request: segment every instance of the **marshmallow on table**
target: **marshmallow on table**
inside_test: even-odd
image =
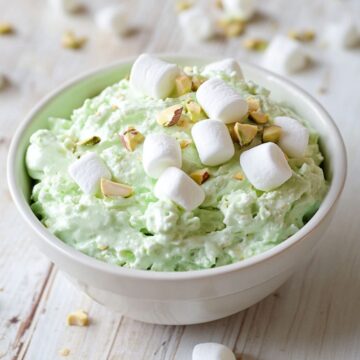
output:
[[[218,120],[207,119],[198,122],[192,127],[191,131],[194,143],[197,149],[201,162],[206,165],[211,166],[219,165],[229,160],[233,157],[235,150],[230,134],[225,124]]]
[[[283,35],[277,35],[271,42],[268,47],[264,55],[263,66],[272,71],[282,73],[294,73],[301,70],[306,67],[308,60],[307,56],[303,49],[302,45],[298,42],[287,37]]]
[[[196,345],[193,350],[192,356],[192,360],[236,360],[235,356],[231,350],[227,347],[221,344],[215,343],[202,343]]]
[[[235,74],[235,77],[240,80],[245,78],[244,77],[242,71],[239,64],[236,60],[232,58],[227,58],[229,59],[226,59],[208,64],[204,69],[204,72],[215,71],[219,71],[224,72],[230,75],[231,74]]]
[[[95,17],[95,21],[97,25],[100,29],[114,33],[116,35],[123,35],[129,29],[127,28],[128,22],[128,18],[129,18],[127,9],[125,4],[115,5],[106,7],[98,12]]]
[[[179,13],[179,23],[185,36],[188,40],[195,41],[203,41],[207,40],[211,38],[215,35],[215,30],[216,28],[214,20],[209,12],[201,6],[193,6],[189,9]]]
[[[50,0],[51,5],[54,9],[56,11],[60,11],[63,13],[73,13],[78,11],[81,7],[81,3],[77,0]]]
[[[137,58],[132,67],[130,75],[130,85],[136,90],[151,97],[161,99],[166,98],[172,91],[175,85],[175,80],[179,73],[179,69],[175,64],[171,64],[152,56],[148,54],[142,54]]]
[[[240,19],[244,20],[248,20],[254,16],[256,9],[256,1],[254,0],[222,0],[222,3],[225,11],[229,16],[242,18]]]
[[[330,46],[337,48],[350,48],[355,46],[359,44],[360,40],[360,31],[354,23],[350,21],[346,21],[342,22],[329,24],[325,30],[325,35]]]
[[[182,160],[181,149],[179,142],[174,138],[168,135],[160,133],[150,134],[151,135],[146,136],[143,147],[143,166],[145,171],[150,177],[154,178],[158,178],[166,168],[171,167],[176,167],[180,168],[182,164]]]
[[[163,200],[167,199],[172,201],[186,210],[191,211],[201,205],[205,198],[205,194],[200,185],[199,185],[184,172],[176,167],[169,167],[160,176],[155,186],[154,193],[156,197]]]
[[[255,188],[264,191],[269,191],[278,187],[288,180],[292,175],[292,171],[283,152],[282,151],[279,146],[271,142],[261,144],[243,152],[240,157],[240,164],[246,177]]]
[[[69,166],[68,171],[72,179],[77,183],[84,193],[89,194],[93,194],[97,192],[100,184],[101,178],[111,179],[111,174],[109,170],[101,158],[94,152],[90,152],[85,154]]]
[[[218,78],[213,78],[204,82],[198,89],[196,95],[198,101],[204,110],[210,118],[221,120],[225,123],[232,123],[240,120],[248,113],[248,104],[240,95],[240,94],[222,80]]]
[[[309,130],[298,121],[294,119],[289,117],[284,116],[282,117],[276,117],[274,120],[274,124],[281,127],[282,130],[280,139],[278,142],[278,144],[287,155],[291,157],[302,157],[305,153],[308,145],[309,137]]]

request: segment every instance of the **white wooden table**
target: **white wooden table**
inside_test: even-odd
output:
[[[236,315],[211,323],[195,326],[155,326],[137,322],[112,312],[90,300],[71,285],[32,244],[33,233],[27,227],[14,207],[7,189],[5,163],[9,142],[13,133],[25,114],[38,100],[63,82],[84,71],[141,52],[168,52],[227,55],[258,62],[261,55],[247,52],[240,46],[244,37],[227,41],[217,40],[205,44],[197,45],[185,43],[177,24],[172,0],[132,1],[133,24],[136,29],[131,36],[121,41],[98,32],[91,20],[91,15],[104,1],[89,1],[88,13],[64,19],[50,11],[45,0],[0,0],[0,20],[8,20],[16,26],[17,34],[0,38],[0,70],[8,75],[10,83],[0,94],[0,235],[0,359],[50,360],[61,358],[59,351],[64,348],[70,349],[68,359],[190,359],[191,349],[197,342],[216,341],[228,345],[244,360],[303,359],[360,359],[360,223],[359,219],[360,129],[360,49],[343,52],[335,52],[323,48],[320,41],[308,48],[317,60],[311,68],[292,78],[323,103],[337,122],[345,139],[349,157],[349,171],[347,184],[335,219],[314,258],[274,294],[258,304]],[[315,28],[319,35],[325,22],[333,18],[345,7],[349,7],[352,14],[360,14],[360,1],[309,0],[298,2],[283,0],[260,1],[263,7],[262,13],[248,29],[247,35],[271,36],[274,32],[306,27]],[[61,48],[60,39],[62,32],[70,28],[89,39],[85,47],[77,52]],[[91,324],[88,328],[66,327],[65,320],[67,313],[78,308],[86,309],[91,317]],[[324,94],[319,94],[319,89],[324,86],[329,88]]]

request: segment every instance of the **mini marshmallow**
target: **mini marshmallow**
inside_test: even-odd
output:
[[[193,350],[192,356],[192,360],[236,360],[234,353],[227,347],[221,344],[215,343],[202,343],[196,345]]]
[[[344,22],[329,24],[325,30],[325,36],[329,45],[335,48],[349,48],[354,47],[359,44],[360,40],[360,31],[354,23],[350,21],[342,21]]]
[[[269,191],[278,187],[288,180],[292,175],[292,171],[283,152],[282,151],[279,146],[271,142],[264,143],[242,153],[240,157],[240,164],[246,177],[255,188],[264,191]]]
[[[194,6],[189,9],[179,13],[179,23],[185,36],[188,40],[195,41],[203,41],[208,40],[214,36],[216,27],[214,20],[207,10],[202,7],[198,6]]]
[[[197,122],[191,129],[192,136],[201,161],[204,165],[213,166],[219,165],[229,160],[233,157],[235,150],[230,134],[225,124],[218,120],[207,119]]]
[[[145,139],[143,147],[143,166],[145,171],[150,177],[155,178],[159,178],[162,173],[166,168],[171,167],[176,167],[180,168],[182,164],[182,160],[181,149],[179,142],[174,138],[168,135],[159,133],[148,135]]]
[[[205,198],[205,194],[200,185],[199,185],[184,172],[176,167],[169,167],[160,176],[155,186],[154,193],[158,199],[167,199],[172,201],[186,210],[191,211],[201,205]]]
[[[140,92],[153,98],[162,99],[167,97],[173,89],[175,85],[175,79],[179,74],[179,69],[175,64],[171,64],[161,60],[148,54],[142,54],[137,58],[132,67],[130,75],[130,83],[133,88]]]
[[[230,123],[239,121],[248,113],[248,104],[234,89],[219,78],[213,78],[204,82],[198,89],[196,95],[198,101],[204,110],[210,118],[221,120],[225,123]]]
[[[121,35],[125,34],[128,29],[128,18],[129,18],[127,9],[124,4],[115,5],[106,7],[98,12],[95,17],[95,21],[98,27],[103,30],[108,31],[117,35]]]
[[[250,20],[254,15],[256,11],[256,1],[254,0],[222,0],[222,3],[225,11],[229,16],[234,17],[238,17],[243,20]]]
[[[277,35],[271,42],[268,47],[265,53],[263,61],[263,66],[267,68],[272,71],[280,73],[294,73],[303,69],[307,66],[308,58],[303,49],[302,45],[298,42],[287,37],[283,35]]]
[[[244,77],[241,69],[239,64],[236,60],[232,58],[227,58],[229,59],[226,59],[208,64],[204,69],[204,73],[215,71],[219,71],[224,72],[229,75],[234,74],[235,74],[235,77],[239,80],[244,79]]]
[[[94,152],[90,152],[85,154],[69,166],[68,171],[72,179],[77,183],[84,193],[89,194],[93,194],[97,192],[99,188],[101,178],[111,179],[111,174],[109,170],[101,158]]]
[[[55,11],[59,11],[66,14],[66,13],[69,14],[77,12],[81,7],[81,3],[77,0],[50,0],[51,5]]]
[[[281,127],[282,133],[278,144],[287,155],[291,157],[302,157],[305,153],[308,145],[309,137],[309,130],[305,127],[298,121],[292,118],[283,116],[285,117],[276,117],[274,120],[274,124]]]

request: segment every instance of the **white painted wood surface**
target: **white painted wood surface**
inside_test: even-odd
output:
[[[67,18],[54,14],[45,0],[0,0],[0,21],[11,21],[18,31],[13,35],[0,38],[0,70],[8,76],[9,84],[0,94],[0,235],[0,359],[48,360],[61,358],[59,351],[64,348],[70,349],[69,359],[107,359],[111,360],[142,359],[190,359],[192,348],[197,342],[216,341],[228,345],[244,360],[303,359],[360,359],[360,223],[359,219],[360,127],[360,49],[343,52],[335,52],[322,47],[319,40],[308,48],[316,60],[310,69],[292,78],[320,100],[334,117],[345,139],[349,157],[349,171],[347,185],[336,216],[314,258],[302,268],[278,291],[260,303],[238,314],[212,323],[195,326],[154,326],[137,322],[110,311],[88,299],[69,283],[32,244],[33,233],[27,228],[15,209],[7,189],[5,163],[9,141],[18,124],[29,109],[42,97],[66,80],[82,72],[127,56],[145,52],[170,52],[221,55],[229,55],[259,63],[261,55],[246,52],[240,44],[245,37],[255,35],[270,37],[277,31],[286,31],[292,28],[315,28],[320,35],[326,22],[341,14],[345,16],[360,14],[359,1],[309,0],[299,2],[283,0],[260,0],[262,11],[243,37],[224,41],[220,39],[201,45],[185,43],[177,24],[172,0],[145,0],[131,1],[134,32],[122,41],[97,31],[91,19],[93,12],[106,1],[88,1],[88,13]],[[68,28],[88,37],[88,44],[79,51],[64,50],[60,45],[61,33]],[[66,327],[65,322],[67,312],[83,307],[91,315],[91,324],[88,328]],[[326,94],[319,94],[319,88],[326,85]]]

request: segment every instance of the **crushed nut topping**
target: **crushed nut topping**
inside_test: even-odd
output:
[[[267,48],[268,44],[268,41],[264,39],[258,38],[248,38],[250,39],[246,39],[243,43],[244,48],[245,48],[252,51],[263,51]]]
[[[192,81],[190,77],[185,75],[179,75],[175,80],[175,84],[176,92],[177,96],[181,96],[191,91],[192,87]]]
[[[193,77],[192,75],[192,91],[197,91],[201,84],[205,82],[206,80],[207,79],[203,77],[198,75],[194,75]]]
[[[101,181],[100,185],[102,194],[107,197],[121,197],[126,198],[132,195],[133,194],[133,190],[130,186],[112,181],[105,178],[101,178]]]
[[[236,136],[237,140],[241,146],[245,146],[249,144],[255,137],[258,131],[258,129],[256,125],[244,124],[236,122],[234,126],[234,132]]]
[[[280,137],[281,137],[282,131],[281,127],[276,125],[270,125],[272,126],[267,126],[263,128],[263,133],[262,138],[264,142],[275,142],[279,141]]]
[[[296,40],[302,42],[310,42],[314,40],[316,36],[316,33],[312,30],[308,30],[300,31],[292,30],[290,31],[289,31],[288,35],[291,39]]]
[[[185,106],[189,117],[192,122],[196,122],[203,118],[205,115],[200,105],[196,102],[191,100],[192,101],[188,101]]]
[[[196,183],[200,185],[202,184],[209,179],[210,175],[207,168],[203,168],[205,169],[198,170],[191,173],[190,176]]]
[[[180,119],[182,115],[183,110],[183,106],[181,105],[174,105],[165,109],[158,114],[157,119],[158,124],[159,124],[165,127],[168,127],[176,125]]]
[[[87,40],[85,37],[77,37],[72,31],[68,31],[63,34],[61,42],[63,47],[65,48],[72,49],[78,49],[82,48],[85,44]]]
[[[82,146],[95,145],[101,142],[101,138],[98,136],[93,136],[91,137],[78,142],[77,144],[78,146]]]
[[[219,21],[218,24],[219,27],[226,37],[235,37],[241,35],[245,30],[245,23],[243,20],[236,18],[224,18]]]
[[[137,146],[144,141],[144,136],[137,130],[133,127],[129,127],[129,128],[119,135],[121,141],[124,147],[130,152],[134,151]]]
[[[269,119],[269,118],[268,114],[266,114],[260,111],[249,112],[249,117],[258,124],[265,124]]]
[[[237,180],[244,180],[244,178],[245,178],[243,173],[241,172],[236,172],[238,173],[234,174],[233,178]]]
[[[59,353],[60,356],[64,356],[65,357],[69,355],[70,353],[70,349],[66,348],[64,348],[60,350]]]
[[[184,149],[192,143],[192,140],[188,139],[180,139],[179,142],[181,149]]]

